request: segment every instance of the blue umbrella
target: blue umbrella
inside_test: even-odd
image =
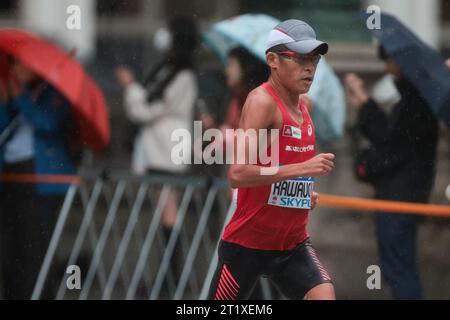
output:
[[[387,55],[393,58],[398,65],[404,75],[416,88],[438,117],[444,120],[450,127],[450,72],[446,66],[442,56],[435,50],[423,42],[413,33],[398,20],[394,16],[387,14],[381,14],[381,28],[371,30],[375,38],[377,38]]]
[[[261,14],[246,14],[215,23],[207,32],[203,34],[203,38],[206,44],[219,56],[223,63],[227,63],[227,56],[229,51],[236,46],[241,46],[246,48],[246,49],[264,62],[266,58],[265,53],[265,43],[270,32],[280,21],[267,15]],[[321,59],[317,68],[315,78],[309,92],[314,104],[312,115],[318,139],[323,143],[330,143],[335,141],[342,137],[343,133],[346,107],[345,105],[344,91],[338,78],[325,59]]]

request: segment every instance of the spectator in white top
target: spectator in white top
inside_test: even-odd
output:
[[[171,135],[174,130],[182,128],[192,132],[194,111],[197,99],[198,91],[196,76],[194,72],[194,52],[197,42],[197,31],[194,22],[186,18],[178,17],[169,22],[169,32],[159,31],[155,37],[160,50],[166,47],[165,58],[148,76],[142,85],[135,81],[134,75],[128,68],[120,67],[116,69],[116,75],[119,82],[124,89],[124,101],[125,111],[129,120],[139,125],[140,129],[134,143],[132,165],[133,172],[137,174],[151,173],[181,174],[189,171],[189,166],[185,164],[175,164],[171,157],[172,148],[179,142],[171,141]],[[170,234],[176,221],[177,215],[177,195],[172,191],[162,213],[162,222],[167,239]]]

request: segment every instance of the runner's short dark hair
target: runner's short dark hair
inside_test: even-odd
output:
[[[267,51],[266,49],[266,55],[269,52],[274,52],[274,53],[282,51],[286,51],[289,50],[285,45],[281,44],[279,45],[277,45],[268,49]]]
[[[287,51],[293,51],[286,46],[282,44],[269,48],[266,52],[266,55],[269,52],[278,53],[276,52]],[[310,53],[315,53],[317,54],[316,50],[315,50]]]

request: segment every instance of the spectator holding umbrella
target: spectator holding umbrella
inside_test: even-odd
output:
[[[427,202],[433,187],[435,172],[436,152],[438,141],[438,118],[442,119],[450,126],[450,73],[439,53],[424,43],[394,17],[387,14],[382,14],[383,28],[371,31],[379,42],[379,56],[385,63],[387,71],[393,76],[401,98],[388,115],[384,113],[373,99],[368,96],[362,80],[355,74],[348,74],[345,78],[349,105],[358,110],[358,124],[362,132],[370,142],[370,147],[358,155],[356,161],[356,173],[359,178],[374,185],[376,199],[416,202]],[[417,216],[394,214],[380,211],[376,216],[376,232],[382,272],[391,289],[394,299],[423,299],[423,294],[419,274],[416,251]]]
[[[8,127],[9,133],[0,147],[0,173],[7,174],[72,174],[76,172],[75,164],[70,155],[66,141],[71,120],[68,101],[52,87],[19,60],[10,58],[11,63],[9,77],[0,84],[0,134]],[[4,299],[30,299],[53,229],[65,193],[69,185],[44,183],[30,184],[8,182],[0,184],[0,215],[2,286]],[[50,298],[49,291],[44,293],[43,298]]]
[[[51,298],[55,274],[48,274],[47,286],[34,288],[46,252],[63,197],[74,177],[66,177],[76,173],[76,166],[81,159],[83,145],[89,146],[95,152],[102,152],[109,143],[110,134],[107,108],[102,92],[73,56],[54,44],[27,31],[3,27],[0,32],[0,216],[2,279],[3,299],[28,299],[34,294],[39,298]]]
[[[362,152],[357,159],[357,174],[361,179],[372,183],[375,187],[377,199],[427,203],[432,190],[435,174],[436,151],[438,138],[438,122],[431,109],[408,79],[403,74],[393,58],[388,56],[380,46],[380,57],[385,61],[387,70],[393,76],[402,99],[393,108],[389,115],[385,114],[373,99],[368,96],[362,80],[355,74],[348,74],[345,79],[349,105],[358,111],[358,124],[364,136],[368,138],[371,144],[370,148]],[[391,287],[395,299],[422,299],[423,295],[419,274],[416,250],[417,216],[378,212],[376,216],[376,233],[382,273]]]

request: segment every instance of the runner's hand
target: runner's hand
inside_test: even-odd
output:
[[[334,163],[335,155],[330,153],[324,153],[316,156],[304,162],[300,163],[302,168],[303,172],[301,176],[311,176],[313,177],[318,176],[322,176],[326,175],[331,172],[334,167]]]

